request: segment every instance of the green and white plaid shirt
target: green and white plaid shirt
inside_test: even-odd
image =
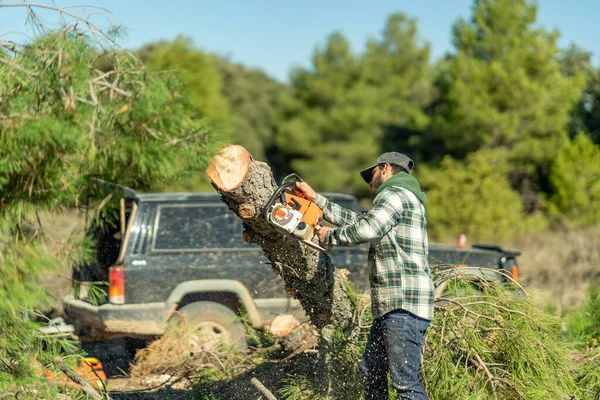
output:
[[[379,193],[374,200],[373,208],[363,213],[358,213],[344,208],[330,201],[318,193],[315,202],[323,211],[325,220],[340,227],[328,231],[326,239],[329,243],[335,245],[350,245],[370,242],[368,265],[370,269],[370,281],[373,318],[380,317],[393,310],[402,309],[428,320],[433,320],[434,287],[428,262],[428,239],[426,230],[427,224],[423,205],[411,191],[398,186],[389,186]]]

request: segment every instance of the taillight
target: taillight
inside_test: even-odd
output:
[[[513,264],[511,268],[511,272],[514,280],[518,282],[519,276],[518,270],[518,266],[515,264]]]
[[[108,273],[109,278],[108,297],[110,304],[125,304],[125,283],[124,266],[114,266],[109,268]]]
[[[465,234],[460,234],[462,235],[459,235],[457,243],[457,248],[465,248],[466,246],[467,238]]]

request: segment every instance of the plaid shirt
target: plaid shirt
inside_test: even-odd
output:
[[[373,318],[380,317],[393,310],[402,309],[428,320],[433,319],[434,285],[430,275],[428,260],[428,239],[426,230],[427,224],[423,205],[411,191],[398,186],[390,186],[376,196],[371,210],[359,213],[346,209],[317,194],[315,202],[323,211],[326,220],[339,227],[328,232],[326,238],[329,243],[335,245],[349,245],[370,242],[368,261],[370,272],[371,295]]]

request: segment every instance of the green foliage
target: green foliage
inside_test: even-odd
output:
[[[370,298],[368,293],[358,294],[352,293],[355,300],[355,318],[356,324],[350,329],[333,329],[326,345],[327,349],[319,354],[320,362],[315,367],[320,372],[307,375],[298,375],[284,379],[283,386],[278,392],[285,399],[292,400],[301,399],[314,400],[318,399],[329,400],[340,400],[357,398],[357,394],[362,392],[362,381],[359,370],[359,361],[362,356],[366,344],[372,318],[370,307]],[[327,383],[331,383],[331,387],[325,387]],[[348,285],[345,289],[352,291]],[[322,361],[326,359],[326,365]]]
[[[427,208],[428,232],[434,240],[454,240],[459,234],[463,233],[476,242],[508,241],[522,233],[538,229],[545,223],[540,216],[529,217],[525,215],[519,193],[512,189],[506,175],[508,167],[502,154],[488,151],[474,153],[468,156],[465,161],[458,161],[449,156],[445,157],[438,168],[419,168],[417,176],[428,197]]]
[[[273,154],[274,138],[277,126],[277,116],[283,96],[288,92],[288,87],[267,76],[263,71],[246,67],[240,64],[236,64],[224,58],[213,56],[213,61],[221,75],[223,84],[221,92],[227,101],[233,115],[234,127],[232,137],[235,142],[245,147],[252,154],[255,159],[262,160],[273,159],[271,165],[277,172],[280,161],[277,158],[277,154]]]
[[[0,263],[0,277],[2,284],[0,287],[0,312],[6,313],[13,309],[23,307],[27,308],[36,307],[47,302],[49,300],[44,292],[39,293],[38,284],[44,276],[56,267],[56,259],[49,255],[44,254],[39,244],[29,244],[25,243],[12,243],[10,247],[2,250],[3,257]]]
[[[508,399],[566,399],[576,394],[586,398],[584,394],[591,392],[599,383],[597,371],[586,375],[583,371],[592,371],[593,359],[578,367],[567,355],[570,348],[561,338],[560,320],[536,307],[535,299],[523,293],[520,287],[504,286],[463,275],[458,268],[450,276],[444,297],[436,301],[436,315],[429,328],[423,349],[422,380],[430,399],[478,399],[485,398]],[[278,393],[285,399],[332,399],[361,398],[362,385],[358,370],[358,362],[363,353],[368,333],[370,315],[364,307],[368,302],[368,297],[359,296],[361,306],[357,308],[357,325],[347,332],[337,330],[333,332],[327,354],[331,365],[333,390],[325,395],[321,389],[323,373],[299,375],[288,378]]]
[[[370,324],[357,324],[360,325],[351,331],[334,330],[328,350],[328,361],[330,364],[330,372],[332,384],[332,399],[346,399],[351,398],[362,390],[362,380],[359,369],[359,362],[364,352],[365,347],[369,331]]]
[[[191,38],[180,36],[172,42],[163,42],[151,43],[144,46],[137,52],[140,58],[150,70],[175,72],[179,74],[186,90],[191,97],[198,110],[211,121],[224,124],[229,124],[231,119],[230,110],[226,99],[221,94],[223,84],[221,75],[216,67],[212,56],[195,48]]]
[[[576,226],[590,226],[600,222],[600,162],[600,147],[594,144],[587,135],[580,133],[561,150],[554,161],[551,168],[550,179],[554,192],[550,198],[552,215],[564,218]]]
[[[592,348],[600,346],[600,284],[591,284],[588,288],[584,302],[577,310],[569,312],[565,315],[565,319],[571,340],[581,347]]]
[[[257,350],[261,350],[269,347],[275,345],[275,340],[272,335],[268,330],[261,329],[257,329],[252,326],[248,315],[244,310],[240,318],[244,325],[245,333],[248,345],[253,348]]]
[[[543,190],[549,163],[566,142],[566,128],[571,110],[576,104],[584,84],[584,77],[581,72],[568,76],[562,73],[557,44],[558,32],[549,33],[535,25],[537,6],[525,0],[479,0],[475,2],[471,23],[461,20],[454,25],[454,43],[458,52],[441,63],[437,80],[440,96],[432,129],[450,153],[459,158],[479,149],[507,149],[505,156],[511,163],[510,177],[512,185],[526,196],[532,191],[534,195],[524,199],[527,213],[535,209],[539,193]]]
[[[296,377],[284,378],[282,381],[284,385],[278,392],[282,397],[283,399],[290,400],[314,400],[318,398],[316,392],[315,383],[305,376],[298,376]]]
[[[425,127],[428,120],[422,108],[432,95],[428,74],[429,47],[419,42],[416,35],[416,22],[399,13],[389,16],[381,39],[369,41],[366,52],[362,54],[353,54],[347,41],[340,32],[330,35],[324,47],[317,49],[313,55],[311,69],[296,69],[291,76],[294,93],[283,101],[282,121],[275,141],[282,159],[289,162],[281,167],[287,172],[296,172],[320,190],[365,193],[368,189],[357,172],[371,163],[381,151],[384,143],[384,130],[390,126],[417,129]]]
[[[600,144],[600,69],[595,68],[592,64],[591,60],[592,54],[580,48],[573,44],[571,46],[564,51],[561,57],[561,64],[564,74],[571,76],[578,74],[584,74],[586,78],[586,85],[580,95],[579,102],[571,114],[571,119],[569,123],[569,132],[572,138],[581,132],[586,132],[595,144]]]
[[[423,359],[422,372],[427,391],[431,399],[466,398],[529,399],[568,398],[576,392],[575,384],[570,374],[571,365],[566,356],[566,349],[561,340],[556,319],[538,309],[529,296],[518,296],[512,291],[505,291],[493,283],[473,280],[467,276],[458,276],[448,287],[451,294],[445,295],[447,304],[439,308],[428,332]],[[461,293],[460,297],[452,297],[452,289]]]
[[[211,152],[210,133],[205,123],[197,116],[189,99],[175,93],[182,86],[168,75],[147,73],[131,55],[123,52],[114,54],[114,70],[107,74],[89,69],[99,52],[83,37],[60,32],[39,38],[10,62],[0,64],[0,95],[3,99],[1,110],[6,117],[0,121],[0,180],[3,241],[9,245],[4,259],[2,273],[21,284],[22,276],[35,276],[52,267],[51,258],[40,255],[33,242],[43,236],[43,229],[34,225],[36,212],[77,205],[91,189],[90,177],[99,177],[107,181],[124,184],[131,187],[145,189],[162,182],[167,182],[204,167]],[[12,290],[17,286],[7,285],[0,290]],[[41,291],[28,291],[37,295]],[[12,298],[2,293],[2,298]]]
[[[600,391],[600,355],[597,351],[595,355],[585,355],[583,361],[579,361],[578,367],[575,372],[575,377],[578,388],[577,394],[579,399],[584,400],[596,400]]]
[[[3,312],[0,321],[0,330],[5,340],[0,340],[0,394],[13,393],[19,398],[56,399],[61,390],[54,384],[50,384],[42,373],[43,370],[51,371],[56,374],[61,373],[54,363],[58,357],[71,356],[71,362],[75,360],[72,356],[80,356],[78,346],[73,346],[73,342],[51,336],[43,338],[37,329],[40,325],[36,323],[24,321],[20,316],[9,313]]]
[[[50,240],[40,221],[38,213],[58,211],[66,207],[78,207],[87,201],[88,195],[96,195],[93,177],[143,190],[174,182],[205,168],[214,151],[215,135],[182,89],[182,84],[172,74],[149,73],[133,55],[125,51],[101,51],[93,38],[104,37],[101,32],[80,32],[75,23],[60,31],[48,32],[11,55],[3,53],[0,69],[0,189],[2,196],[0,207],[0,334],[6,340],[2,340],[3,389],[40,381],[31,366],[35,363],[49,364],[65,353],[53,350],[49,340],[42,341],[33,325],[20,322],[19,311],[43,307],[49,302],[42,283],[63,263],[74,264],[90,259],[92,242],[69,239],[56,244],[57,250],[51,254],[45,251],[44,242]],[[95,69],[100,57],[110,60],[109,71]],[[46,398],[57,398],[52,393]]]
[[[583,92],[578,108],[579,114],[577,115],[585,126],[585,130],[590,136],[592,140],[595,144],[600,145],[600,69],[596,69],[588,70],[588,74],[587,85]]]
[[[177,73],[181,78],[186,92],[190,94],[199,112],[218,125],[222,132],[227,132],[229,140],[246,147],[255,159],[267,160],[267,152],[273,147],[273,138],[276,128],[276,118],[282,97],[287,90],[286,86],[277,82],[260,70],[247,68],[240,64],[235,64],[225,58],[207,53],[194,47],[192,40],[186,37],[181,36],[171,42],[160,42],[147,44],[137,51],[141,59],[150,70]]]

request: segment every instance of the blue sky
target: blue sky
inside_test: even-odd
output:
[[[199,49],[228,56],[234,61],[262,69],[280,81],[285,81],[292,66],[308,66],[315,46],[323,44],[328,34],[338,30],[348,38],[355,51],[361,51],[368,37],[377,37],[383,28],[386,16],[399,10],[417,19],[420,36],[431,44],[432,61],[452,50],[451,27],[458,17],[469,18],[472,5],[472,0],[239,0],[84,0],[55,0],[56,5],[93,4],[113,10],[115,22],[127,27],[127,36],[121,38],[120,43],[127,48],[137,48],[146,43],[163,39],[170,40],[181,34],[191,37]],[[539,0],[538,23],[549,29],[556,28],[562,32],[559,44],[564,47],[572,41],[594,54],[594,64],[600,64],[600,0]],[[0,8],[0,33],[24,28],[24,10]],[[34,3],[51,4],[51,0],[38,0]],[[11,2],[16,3],[20,0],[4,0],[4,4]]]

